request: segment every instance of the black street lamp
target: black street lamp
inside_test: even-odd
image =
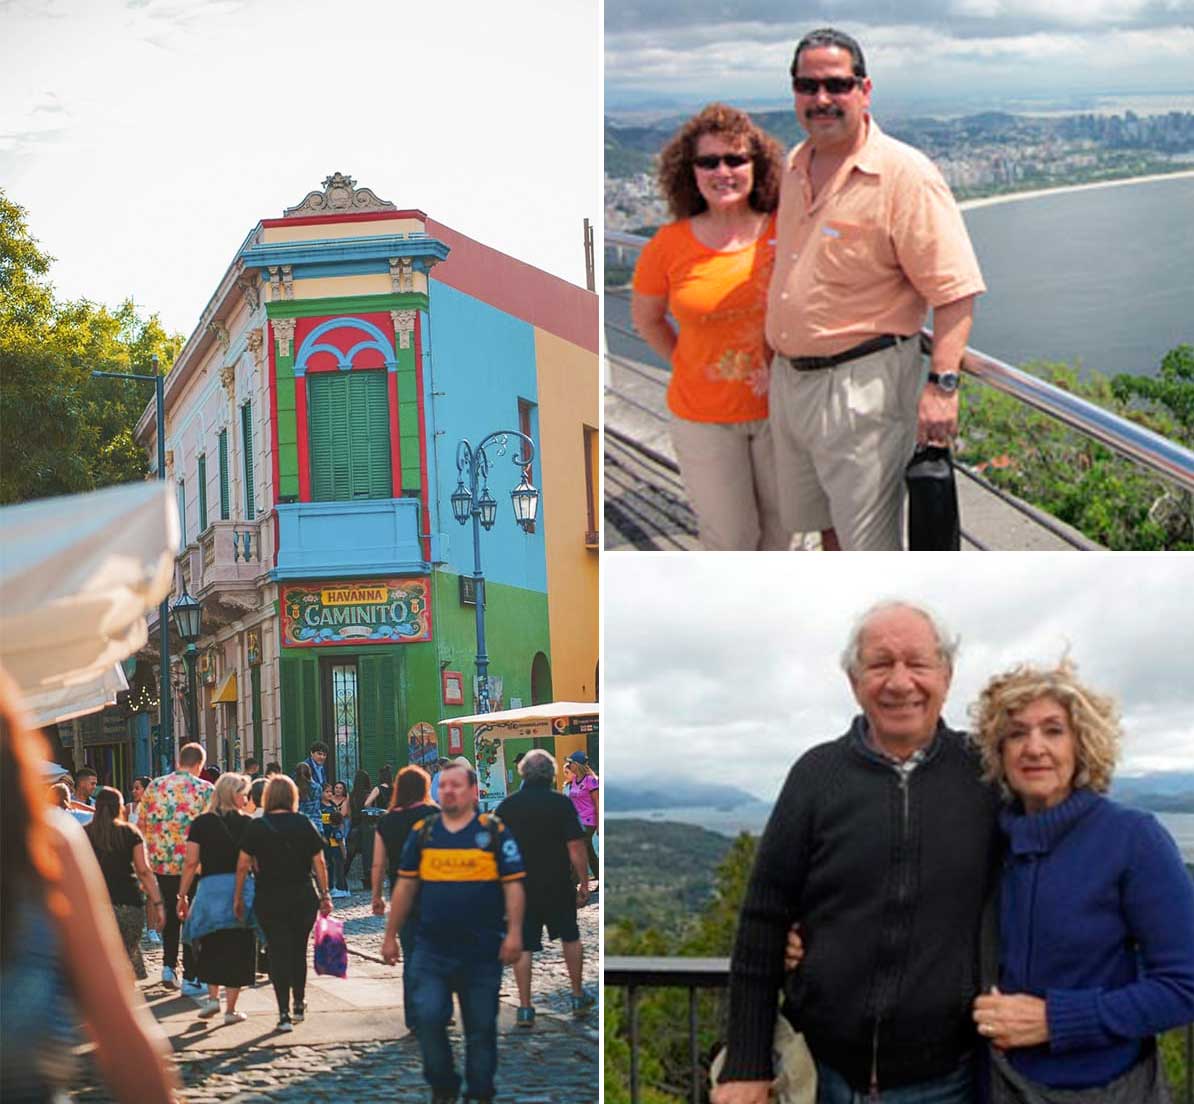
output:
[[[196,676],[197,642],[200,637],[202,610],[201,603],[187,592],[184,585],[183,592],[170,609],[176,629],[186,647],[183,656],[187,671],[188,699],[188,742],[197,742],[199,738]]]
[[[164,774],[173,764],[173,739],[169,687],[169,630],[168,601],[164,597],[159,607],[160,662],[159,680],[158,735],[153,752],[154,764],[150,770],[153,775]],[[112,378],[151,381],[155,384],[155,402],[157,449],[157,479],[164,482],[166,478],[164,402],[164,378],[160,372],[158,358],[155,353],[151,359],[153,374],[144,374],[92,371],[91,378]]]
[[[478,696],[477,713],[490,712],[484,615],[485,599],[480,549],[480,528],[490,530],[496,522],[497,502],[488,489],[490,459],[486,450],[493,449],[495,459],[505,454],[513,437],[522,445],[522,453],[512,458],[514,464],[522,470],[522,480],[511,493],[516,521],[524,531],[529,531],[535,520],[540,492],[529,483],[529,469],[535,454],[534,444],[526,434],[508,430],[491,433],[474,449],[467,440],[461,440],[457,448],[458,486],[450,497],[453,515],[462,526],[472,517],[474,554],[474,594],[476,617]]]

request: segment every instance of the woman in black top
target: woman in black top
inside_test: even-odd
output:
[[[177,904],[179,919],[185,921],[189,912],[204,920],[204,931],[192,941],[196,955],[196,976],[208,985],[208,997],[201,1002],[199,1016],[206,1019],[220,1012],[219,987],[225,986],[227,1001],[225,1023],[242,1022],[247,1016],[235,1009],[241,988],[255,984],[256,938],[252,928],[233,926],[209,928],[208,910],[230,919],[234,881],[241,840],[252,819],[244,813],[251,785],[246,775],[228,772],[218,777],[207,811],[196,818],[190,826]],[[201,864],[203,870],[193,904],[188,902],[188,892]]]
[[[365,818],[362,811],[372,788],[370,776],[365,770],[359,770],[355,773],[349,800],[351,819],[346,851],[346,877],[357,854],[362,855],[362,881],[365,889],[369,889],[372,854],[373,825],[369,824],[367,832],[364,824]]]
[[[377,786],[373,788],[365,802],[365,807],[374,807],[382,809],[390,809],[392,802],[393,767],[387,762],[379,769],[379,781]]]
[[[144,901],[138,888],[139,881],[148,900],[150,921],[156,931],[164,926],[163,900],[154,874],[147,864],[143,838],[138,830],[125,822],[123,795],[112,787],[101,787],[95,795],[94,816],[84,829],[99,862],[124,945],[137,978],[142,981],[147,975],[140,947],[140,938],[145,917]]]
[[[279,1008],[278,1030],[288,1032],[305,1017],[306,948],[317,910],[326,917],[332,910],[321,834],[299,810],[298,790],[291,778],[281,775],[271,778],[265,789],[263,817],[252,821],[242,840],[236,871],[234,908],[238,918],[244,916],[243,883],[256,866],[254,911],[266,935],[270,976]],[[318,897],[311,878],[318,885]],[[293,994],[293,1019],[290,1011]]]
[[[413,826],[428,815],[438,813],[440,808],[429,800],[430,775],[420,767],[409,766],[400,769],[389,812],[378,821],[372,867],[372,910],[375,916],[385,915],[385,904],[382,894],[383,880],[388,879],[388,890],[392,893],[403,848]],[[408,964],[403,973],[404,1011],[408,1028],[414,1031],[414,1003],[411,992],[409,967],[415,947],[415,933],[418,922],[418,905],[417,900],[399,934],[404,962]]]

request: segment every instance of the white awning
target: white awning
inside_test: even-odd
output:
[[[540,720],[552,720],[563,717],[585,717],[598,716],[600,709],[599,704],[594,702],[553,702],[515,709],[511,709],[468,716],[447,718],[440,721],[440,725],[459,724],[469,724],[522,723]]]
[[[42,725],[102,708],[126,683],[114,666],[143,646],[147,638],[145,613],[170,593],[179,536],[177,508],[164,483],[138,482],[87,494],[46,499],[0,509],[0,663],[18,685]]]

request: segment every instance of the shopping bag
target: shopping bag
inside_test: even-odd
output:
[[[908,492],[908,547],[910,551],[958,551],[960,547],[960,527],[956,485],[952,458],[948,447],[920,446],[906,467],[905,480]]]
[[[314,932],[314,968],[317,975],[347,976],[347,948],[343,933],[343,922],[328,917],[320,916],[316,921]]]

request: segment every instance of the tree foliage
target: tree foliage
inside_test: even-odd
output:
[[[162,372],[168,371],[184,342],[181,335],[167,335],[156,314],[142,318],[130,298],[113,309],[87,300],[59,301],[46,278],[52,261],[28,230],[24,209],[0,193],[0,504],[54,495],[77,493],[145,477],[148,459],[133,438],[133,427],[153,395],[149,384],[142,381],[92,380],[92,370],[150,373],[152,355],[157,354]]]
[[[1190,495],[1099,444],[1005,394],[968,381],[962,407],[958,460],[975,468],[991,482],[1080,530],[1094,541],[1116,550],[1194,550],[1194,502]],[[1183,344],[1165,356],[1159,377],[1106,376],[1094,371],[1080,375],[1077,367],[1045,363],[1028,364],[1027,371],[1186,446],[1194,445],[1194,348]]]

